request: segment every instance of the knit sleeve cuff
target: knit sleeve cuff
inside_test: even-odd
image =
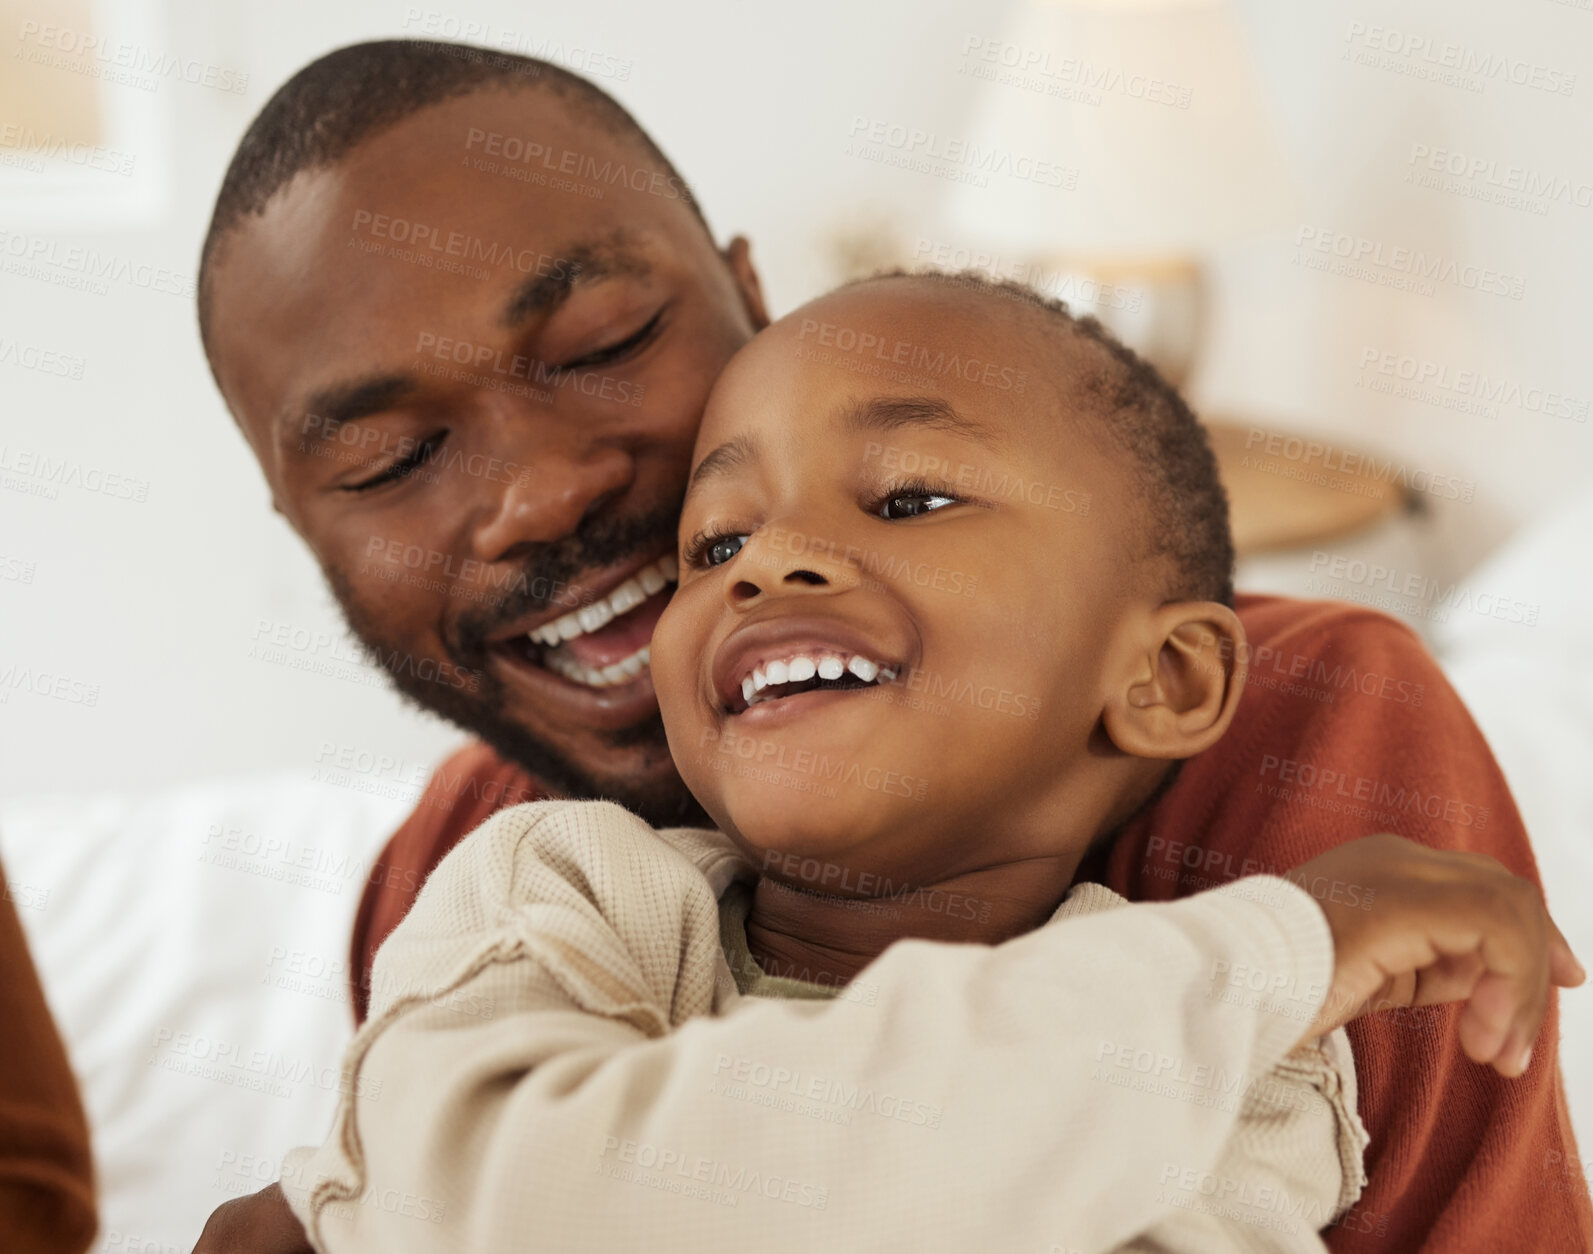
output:
[[[287,1152],[282,1159],[279,1183],[291,1211],[309,1236],[315,1229],[315,1208],[312,1204],[312,1190],[310,1186],[317,1151],[309,1147],[298,1147]]]
[[[1215,971],[1214,993],[1235,989],[1245,995],[1240,999],[1256,1008],[1257,1070],[1268,1069],[1295,1048],[1326,999],[1334,969],[1334,943],[1326,916],[1311,895],[1293,882],[1273,875],[1248,876],[1179,904],[1219,910],[1248,940],[1249,966],[1241,970],[1236,956],[1225,969]]]

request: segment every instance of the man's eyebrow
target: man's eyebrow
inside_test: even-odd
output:
[[[622,232],[606,240],[575,245],[561,250],[546,268],[548,272],[535,274],[519,285],[506,303],[501,320],[506,329],[514,329],[530,318],[552,312],[564,303],[576,286],[619,275],[643,277],[651,272],[650,264],[643,254],[630,245]]]
[[[847,405],[842,415],[842,423],[854,432],[883,432],[905,427],[927,428],[993,443],[1002,442],[1005,433],[995,425],[966,416],[943,398],[931,396],[887,396],[870,397]]]
[[[390,408],[418,388],[418,382],[408,374],[381,374],[330,386],[311,395],[301,409],[286,408],[280,421],[284,438],[296,436],[313,442],[331,439],[342,425]]]
[[[757,460],[759,453],[757,444],[748,436],[740,435],[722,444],[706,455],[693,471],[686,494],[687,498],[705,481],[727,473],[735,468]]]

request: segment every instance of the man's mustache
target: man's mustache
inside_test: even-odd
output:
[[[505,626],[528,614],[559,605],[573,609],[584,603],[577,577],[587,571],[611,566],[640,553],[669,551],[673,547],[683,500],[679,499],[639,516],[590,518],[569,536],[542,546],[527,555],[518,576],[499,601],[461,616],[452,646],[458,662],[477,670],[485,659],[487,640]]]

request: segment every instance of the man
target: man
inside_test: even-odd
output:
[[[200,321],[214,375],[271,486],[275,505],[312,548],[352,627],[406,695],[474,732],[482,741],[446,764],[377,869],[354,940],[360,970],[446,850],[496,808],[545,794],[618,799],[656,825],[703,821],[667,755],[647,667],[647,642],[669,590],[674,531],[696,428],[708,390],[729,356],[768,320],[745,240],[718,249],[687,187],[654,144],[617,105],[584,81],[540,62],[446,45],[392,41],[340,50],[304,69],[271,100],[245,136],[221,190],[201,266]],[[1265,600],[1239,604],[1254,654],[1232,745],[1195,757],[1089,870],[1131,897],[1172,897],[1254,870],[1279,870],[1375,829],[1490,854],[1521,876],[1537,874],[1507,790],[1481,739],[1419,644],[1385,619],[1323,615],[1315,607]],[[1593,1211],[1584,1195],[1553,1190],[1552,1164],[1577,1161],[1552,1055],[1513,1082],[1482,1074],[1459,1053],[1452,1022],[1421,1031],[1383,1015],[1352,1030],[1372,1145],[1366,1198],[1329,1238],[1332,1249],[1494,1249],[1503,1232],[1526,1248],[1571,1250],[1593,1241]],[[1482,825],[1404,807],[1363,819],[1297,792],[1302,762],[1313,778],[1420,775],[1424,791],[1492,814]],[[219,1209],[198,1249],[299,1249],[303,1242],[276,1188]],[[1327,700],[1301,698],[1298,679],[1320,673]],[[1278,683],[1261,663],[1282,661],[1292,678]]]

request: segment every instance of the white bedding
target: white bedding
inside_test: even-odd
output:
[[[353,1027],[346,991],[347,941],[369,863],[410,805],[308,780],[302,774],[216,782],[133,799],[14,802],[0,806],[0,859],[81,1084],[94,1133],[102,1225],[95,1248],[120,1254],[188,1254],[206,1216],[223,1200],[270,1184],[284,1149],[322,1139],[334,1107],[340,1055]]]
[[[1593,767],[1593,659],[1587,640],[1593,625],[1593,489],[1593,484],[1549,518],[1520,535],[1464,579],[1478,606],[1513,601],[1538,609],[1537,622],[1532,627],[1473,612],[1454,614],[1435,631],[1433,646],[1451,679],[1482,728],[1504,770],[1533,842],[1551,911],[1584,964],[1593,966]],[[1593,984],[1561,995],[1561,1058],[1574,1125],[1579,1131],[1583,1163],[1593,1159]]]

